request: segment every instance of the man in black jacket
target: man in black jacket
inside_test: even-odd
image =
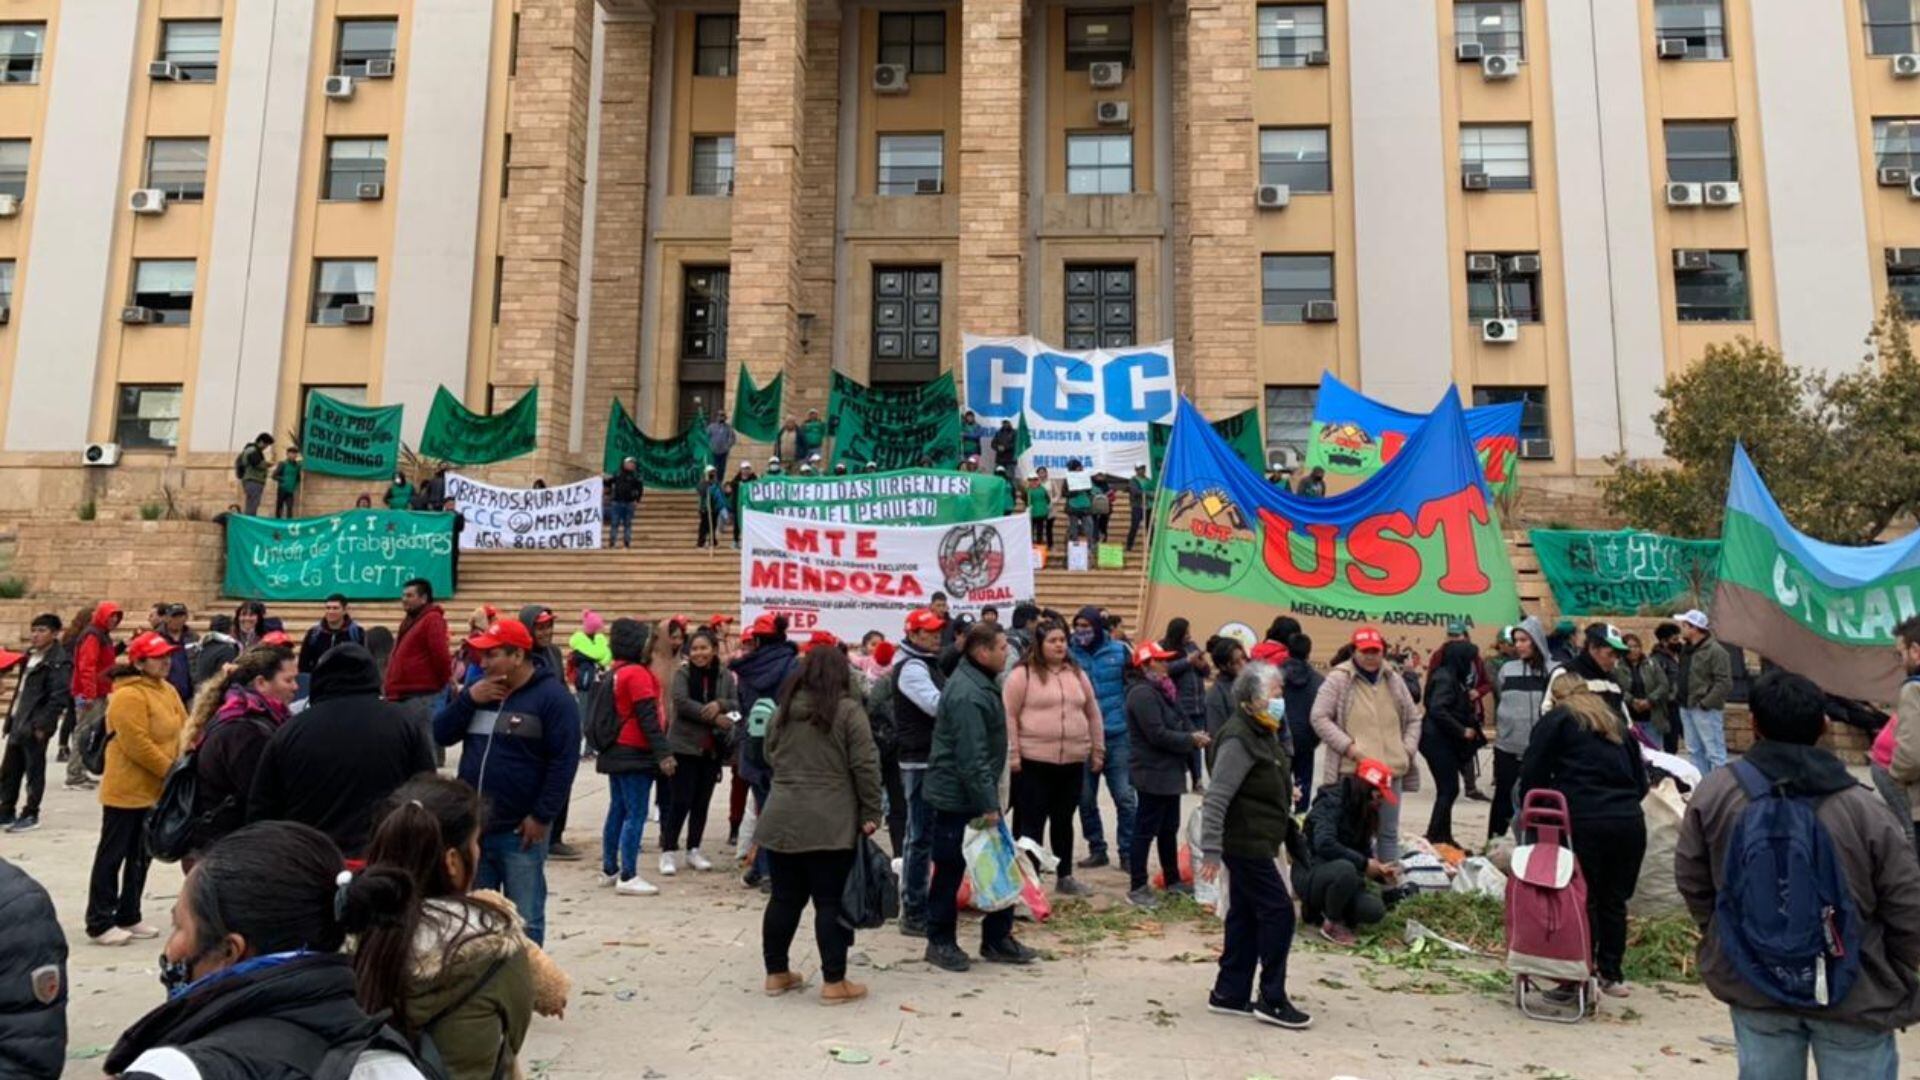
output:
[[[325,831],[350,859],[362,857],[382,802],[408,778],[434,769],[433,756],[422,727],[409,721],[399,706],[380,700],[380,680],[372,656],[362,645],[347,643],[327,651],[313,671],[308,708],[277,731],[262,751],[248,803],[248,821],[291,820]]]
[[[10,834],[36,829],[45,786],[47,748],[71,702],[72,666],[67,652],[60,643],[61,619],[53,613],[37,615],[31,623],[28,654],[21,666],[13,702],[3,728],[5,749],[0,761],[0,822]],[[24,810],[16,819],[15,808],[23,777],[27,786]]]
[[[323,618],[306,633],[300,649],[298,669],[301,676],[311,676],[322,657],[333,648],[348,643],[365,645],[365,630],[352,620],[347,599],[343,594],[336,593],[326,598]]]
[[[0,937],[0,1077],[59,1078],[66,1063],[67,945],[49,895],[30,875],[0,858],[0,925],[7,929]]]

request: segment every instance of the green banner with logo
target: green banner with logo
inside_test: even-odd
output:
[[[694,490],[712,458],[703,424],[696,422],[677,435],[662,439],[651,438],[639,428],[620,400],[615,398],[604,444],[603,468],[608,474],[619,470],[625,458],[633,457],[644,483],[649,487],[667,490]]]
[[[356,510],[320,517],[285,520],[234,515],[228,518],[224,589],[227,596],[268,601],[321,600],[337,592],[352,600],[391,600],[399,597],[405,582],[422,577],[432,584],[436,597],[453,594],[452,563],[455,543],[452,514],[378,510]]]
[[[1249,467],[1262,474],[1266,472],[1265,448],[1258,407],[1212,422],[1210,426]],[[1163,459],[1172,434],[1172,424],[1151,423],[1149,429],[1150,475],[1157,478],[1161,475]]]
[[[1591,531],[1535,529],[1528,535],[1560,613],[1571,616],[1609,614],[1650,614],[1664,617],[1675,611],[1703,606],[1713,592],[1720,541],[1687,540],[1641,530]]]
[[[732,421],[732,425],[741,437],[770,443],[776,440],[779,434],[785,372],[776,375],[765,388],[756,388],[744,363],[740,368],[736,385]]]
[[[459,465],[495,463],[531,453],[535,448],[539,388],[537,384],[503,413],[484,415],[469,410],[444,386],[438,388],[420,443],[420,453],[424,457]]]
[[[937,467],[955,463],[961,438],[960,408],[953,375],[950,371],[915,389],[898,391],[873,389],[837,372],[833,373],[827,420],[834,439],[834,453],[829,465],[846,464],[851,471],[872,462],[884,470],[918,467],[925,458]]]
[[[343,402],[317,391],[309,394],[301,435],[301,448],[308,472],[352,478],[389,480],[397,472],[403,406],[365,406]]]
[[[818,477],[772,476],[759,478],[747,486],[743,498],[744,508],[769,513],[838,523],[915,526],[965,523],[1003,516],[1010,486],[998,476],[947,470],[921,470],[917,469]]]

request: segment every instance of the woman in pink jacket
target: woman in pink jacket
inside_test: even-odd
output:
[[[1102,717],[1092,683],[1070,655],[1066,627],[1051,620],[1037,626],[1030,649],[1004,680],[1003,695],[1007,719],[1009,766],[1013,774],[1014,822],[1017,835],[1039,840],[1044,825],[1051,825],[1051,848],[1059,860],[1055,892],[1067,896],[1088,895],[1092,890],[1073,877],[1074,816],[1079,806],[1086,768],[1097,774],[1104,768],[1105,750]]]

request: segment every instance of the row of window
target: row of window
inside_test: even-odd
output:
[[[1325,5],[1318,3],[1259,4],[1256,16],[1256,65],[1265,69],[1299,68],[1326,62],[1328,43]],[[1722,60],[1727,57],[1724,11],[1720,0],[1655,0],[1655,36],[1661,40],[1679,39],[1686,42],[1685,59]],[[1518,0],[1459,0],[1454,5],[1454,42],[1478,44],[1486,55],[1496,53],[1527,57],[1523,3]],[[1914,28],[1911,14],[1900,20],[1910,39]],[[1882,0],[1877,6],[1907,6],[1910,0]],[[1868,0],[1871,27],[1876,0]],[[1889,51],[1897,52],[1916,51],[1910,46]]]
[[[212,82],[217,78],[221,47],[222,25],[221,20],[169,19],[162,21],[155,60],[173,64],[177,81]],[[335,35],[334,74],[365,77],[370,61],[393,61],[397,42],[397,20],[389,18],[340,19]],[[0,83],[31,84],[39,82],[44,59],[46,24],[42,22],[0,22]]]
[[[1318,387],[1314,385],[1264,387],[1266,445],[1271,450],[1287,448],[1302,456],[1308,447],[1317,400]],[[1551,435],[1546,388],[1533,386],[1474,387],[1472,398],[1475,407],[1520,402],[1523,406],[1519,436],[1523,440],[1546,439]]]
[[[149,324],[182,326],[191,323],[197,280],[197,262],[193,259],[135,259],[128,304],[146,310]],[[313,285],[307,320],[314,325],[340,325],[345,322],[344,309],[350,305],[369,305],[374,302],[378,261],[370,259],[316,259],[313,265]],[[3,262],[5,293],[0,304],[11,304],[13,263]]]

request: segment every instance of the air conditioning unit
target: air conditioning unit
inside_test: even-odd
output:
[[[1310,67],[1324,67],[1330,65],[1330,53],[1325,50],[1315,50],[1304,53],[1304,65]]]
[[[1101,101],[1096,103],[1095,115],[1098,124],[1110,126],[1128,124],[1130,117],[1130,104],[1124,101]]]
[[[340,100],[349,99],[353,97],[355,90],[355,81],[353,77],[348,75],[333,75],[326,78],[324,86],[324,93],[328,98]]]
[[[157,81],[179,81],[181,77],[180,69],[176,64],[170,61],[153,61],[148,64],[147,72],[150,79]]]
[[[942,179],[938,177],[922,177],[915,180],[915,195],[938,195],[942,193],[943,187]]]
[[[1484,45],[1478,41],[1464,41],[1456,44],[1456,61],[1479,63],[1486,56]]]
[[[143,215],[155,215],[163,213],[166,207],[166,195],[162,189],[138,189],[130,193],[128,203],[129,208],[133,213]]]
[[[374,306],[370,304],[350,304],[342,306],[342,322],[351,325],[368,325],[373,321],[374,313]]]
[[[1878,185],[1886,187],[1906,188],[1911,180],[1910,170],[1902,167],[1882,167],[1877,170]]]
[[[1485,191],[1490,189],[1490,175],[1483,171],[1464,171],[1461,178],[1463,189],[1471,191]]]
[[[118,463],[121,453],[121,447],[116,443],[108,442],[104,443],[88,443],[83,451],[83,465],[90,467],[111,467]]]
[[[1711,270],[1711,257],[1709,251],[1702,249],[1676,249],[1673,254],[1673,264],[1676,271],[1691,272]]]
[[[1688,44],[1686,38],[1668,37],[1659,39],[1657,47],[1658,58],[1662,60],[1677,60],[1686,58],[1688,50]]]
[[[1890,69],[1895,78],[1911,78],[1920,77],[1920,54],[1899,54],[1892,57],[1890,61]]]
[[[1515,275],[1531,275],[1541,273],[1542,265],[1540,256],[1536,254],[1519,254],[1509,257],[1506,264],[1507,273]]]
[[[142,306],[133,305],[122,308],[120,315],[120,322],[129,325],[143,325],[152,324],[156,315],[152,309]]]
[[[1517,340],[1519,329],[1518,320],[1507,318],[1483,319],[1481,325],[1482,342],[1497,344],[1510,344]]]
[[[1920,248],[1908,247],[1886,249],[1885,256],[1888,268],[1898,270],[1911,270],[1920,269]]]
[[[1467,257],[1467,270],[1468,274],[1485,275],[1491,275],[1497,273],[1499,268],[1499,259],[1497,255],[1486,253],[1469,253]]]
[[[1666,202],[1670,207],[1685,206],[1698,206],[1704,203],[1704,185],[1696,182],[1671,182],[1666,185]]]
[[[18,216],[20,209],[20,198],[15,195],[9,193],[0,195],[0,218],[12,218]]]
[[[356,199],[363,201],[377,201],[384,198],[384,185],[379,182],[361,182],[356,185]]]
[[[1910,175],[1907,187],[1908,192],[1911,198],[1920,199],[1920,174]],[[3,211],[0,211],[0,216],[4,216]]]
[[[364,63],[365,77],[371,79],[388,79],[393,77],[395,69],[395,61],[390,58],[385,59],[369,59]]]
[[[1329,300],[1314,300],[1306,302],[1303,315],[1304,321],[1310,323],[1328,323],[1338,321],[1338,308],[1336,302]]]
[[[1125,73],[1125,65],[1120,62],[1093,62],[1088,65],[1089,80],[1091,87],[1096,89],[1120,87],[1124,83]]]
[[[1509,53],[1488,54],[1480,60],[1483,78],[1490,80],[1498,80],[1511,79],[1517,76],[1520,64],[1519,55]]]
[[[1734,206],[1741,202],[1741,185],[1736,181],[1721,181],[1705,183],[1705,200],[1707,205],[1716,206]]]
[[[1290,204],[1290,186],[1283,184],[1263,184],[1256,187],[1256,207],[1262,209],[1282,209]]]
[[[1555,456],[1552,439],[1536,438],[1520,440],[1519,457],[1523,460],[1550,460]]]
[[[871,87],[874,92],[884,94],[905,94],[908,89],[908,70],[905,64],[876,64],[872,72]]]

